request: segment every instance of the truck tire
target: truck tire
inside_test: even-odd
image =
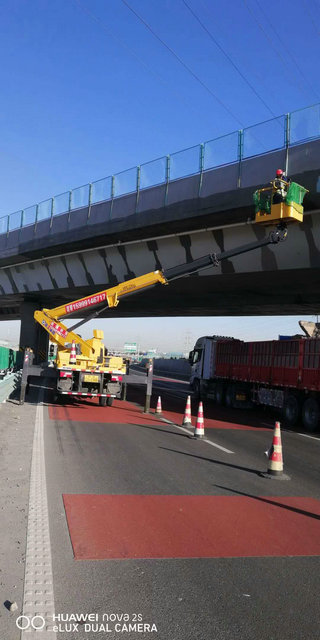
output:
[[[235,397],[235,385],[233,384],[229,384],[227,387],[225,394],[225,405],[230,408],[234,407]]]
[[[100,397],[99,398],[99,405],[103,407],[107,406],[107,398],[103,396],[102,396]]]
[[[215,395],[215,401],[217,405],[222,405],[224,404],[225,396],[225,389],[223,383],[219,382],[216,384]]]
[[[105,400],[107,400],[107,406],[112,406],[114,398],[113,397],[109,397]]]
[[[283,414],[285,421],[288,426],[294,426],[297,424],[300,414],[300,406],[299,402],[297,398],[294,394],[289,394],[286,398],[284,404],[283,410]]]
[[[309,397],[304,403],[302,409],[302,417],[303,425],[306,431],[310,432],[314,432],[318,429],[319,425],[320,411],[319,403],[317,399],[313,397]]]

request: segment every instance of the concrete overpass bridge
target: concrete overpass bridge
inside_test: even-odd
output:
[[[305,202],[306,217],[303,224],[291,226],[286,243],[225,261],[221,266],[174,282],[169,287],[159,287],[123,300],[112,316],[293,314],[314,313],[320,308],[319,266],[320,260],[320,104],[206,143],[79,188],[0,219],[0,319],[30,319],[34,308],[55,306],[149,271],[193,260],[207,253],[231,248],[261,238],[267,230],[254,223],[253,191],[273,178],[277,167],[284,167],[293,179],[309,189]]]

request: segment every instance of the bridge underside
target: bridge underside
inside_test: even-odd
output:
[[[117,317],[180,316],[234,316],[257,315],[297,315],[318,313],[320,309],[320,274],[318,269],[298,270],[261,273],[223,274],[216,276],[192,276],[173,282],[168,286],[159,285],[147,291],[133,295],[121,301],[118,307],[101,313],[100,318]],[[0,314],[1,320],[20,319],[22,302],[31,301],[40,308],[45,307],[52,308],[70,300],[70,289],[58,291],[42,291],[40,297],[14,295],[3,298]],[[92,294],[99,289],[86,286],[77,289],[76,295],[80,297]],[[74,318],[81,317],[74,313]]]

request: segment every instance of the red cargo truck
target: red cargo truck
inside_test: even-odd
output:
[[[219,404],[224,403],[228,406],[237,407],[257,404],[275,407],[281,410],[288,425],[293,426],[301,419],[306,430],[311,432],[318,430],[320,413],[320,339],[298,338],[274,341],[249,342],[212,336],[199,338],[188,359],[192,366],[191,385],[198,396],[212,398]]]

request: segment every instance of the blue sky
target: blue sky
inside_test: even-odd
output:
[[[120,0],[1,0],[0,6],[1,85],[4,97],[1,110],[1,192],[0,215],[12,212],[74,187],[166,154],[264,120],[320,101],[320,76],[315,73],[320,55],[320,38],[312,19],[320,24],[320,5],[314,0],[285,0],[281,4],[282,25],[278,18],[279,4],[273,0],[231,0],[227,3],[207,0],[186,0],[192,9],[268,106],[268,110],[206,33],[181,0],[129,0],[130,4],[222,103],[226,109],[198,82],[185,69]],[[297,60],[298,67],[293,63],[289,53]]]
[[[193,347],[198,337],[205,335],[223,335],[235,337],[247,341],[263,339],[278,339],[278,335],[292,335],[303,333],[298,324],[299,319],[316,321],[316,316],[306,316],[247,317],[201,317],[155,318],[139,318],[133,319],[123,318],[95,319],[82,326],[79,330],[83,338],[87,339],[92,337],[93,328],[104,329],[105,344],[114,349],[123,349],[125,342],[135,342],[144,350],[156,348],[161,351],[189,352]],[[18,345],[19,341],[20,321],[2,321],[0,325],[0,341],[5,340],[14,346]],[[71,326],[72,321],[68,320],[65,325]]]
[[[285,0],[280,4],[274,0],[231,0],[227,3],[209,0],[127,0],[128,4],[175,53],[170,52],[121,0],[0,0],[0,35],[2,96],[0,122],[0,185],[1,189],[0,216],[28,206],[61,192],[166,154],[262,121],[320,101],[320,76],[316,71],[320,54],[320,5],[318,0]],[[188,319],[188,326],[194,326],[195,320]]]

